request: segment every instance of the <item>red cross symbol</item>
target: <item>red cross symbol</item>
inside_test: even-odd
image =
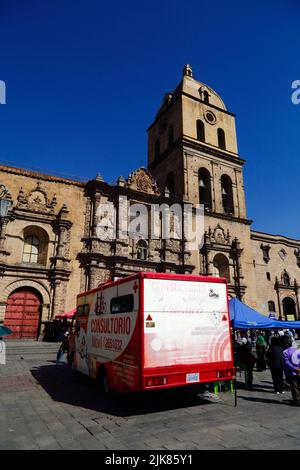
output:
[[[133,287],[134,293],[135,291],[135,294],[138,289],[138,285],[136,281],[135,282],[135,283]]]

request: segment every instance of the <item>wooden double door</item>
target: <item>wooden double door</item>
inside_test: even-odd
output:
[[[37,339],[38,337],[40,326],[42,301],[38,292],[33,289],[27,288],[20,288],[11,294],[8,299],[5,315],[4,324],[13,331],[13,334],[8,336],[9,339]]]

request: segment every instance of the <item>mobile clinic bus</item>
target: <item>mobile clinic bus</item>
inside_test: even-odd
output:
[[[147,273],[139,273],[101,286],[95,289],[78,295],[77,302],[77,328],[73,366],[77,370],[98,380],[103,391],[111,389],[121,392],[127,392],[225,380],[232,380],[234,373],[233,356],[230,329],[226,279],[186,275]]]

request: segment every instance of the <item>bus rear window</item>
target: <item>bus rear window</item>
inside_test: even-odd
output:
[[[134,307],[134,299],[133,294],[129,294],[129,295],[122,296],[111,299],[110,310],[112,314],[119,313],[123,313],[132,312]]]

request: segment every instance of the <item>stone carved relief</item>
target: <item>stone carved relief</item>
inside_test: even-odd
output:
[[[90,288],[92,289],[97,287],[105,282],[109,281],[110,279],[110,273],[108,270],[95,266],[91,266],[90,271]]]
[[[34,212],[47,213],[53,213],[57,203],[56,195],[54,194],[51,200],[48,197],[46,191],[42,189],[41,182],[38,182],[36,188],[25,195],[23,188],[20,189],[19,194],[17,198],[17,203],[16,207],[20,209],[26,209]]]
[[[218,224],[212,232],[212,230],[210,226],[208,232],[206,232],[208,239],[211,243],[221,244],[225,245],[229,245],[231,243],[231,239],[230,234],[228,229],[227,234],[224,229]]]
[[[169,262],[178,263],[178,257],[177,253],[172,252],[168,252],[166,257],[166,261]]]
[[[171,239],[166,241],[166,249],[169,250],[173,251],[178,253],[179,252],[181,251],[181,247],[180,240]]]
[[[65,234],[64,247],[64,257],[69,258],[70,254],[71,235],[71,234],[70,230],[67,230]]]
[[[131,189],[149,194],[161,195],[161,193],[156,182],[151,175],[145,168],[142,167],[137,170],[129,175],[126,185],[126,187]]]
[[[87,197],[86,204],[85,218],[84,229],[84,236],[87,237],[89,236],[90,232],[91,219],[92,207],[92,202],[90,197]]]

